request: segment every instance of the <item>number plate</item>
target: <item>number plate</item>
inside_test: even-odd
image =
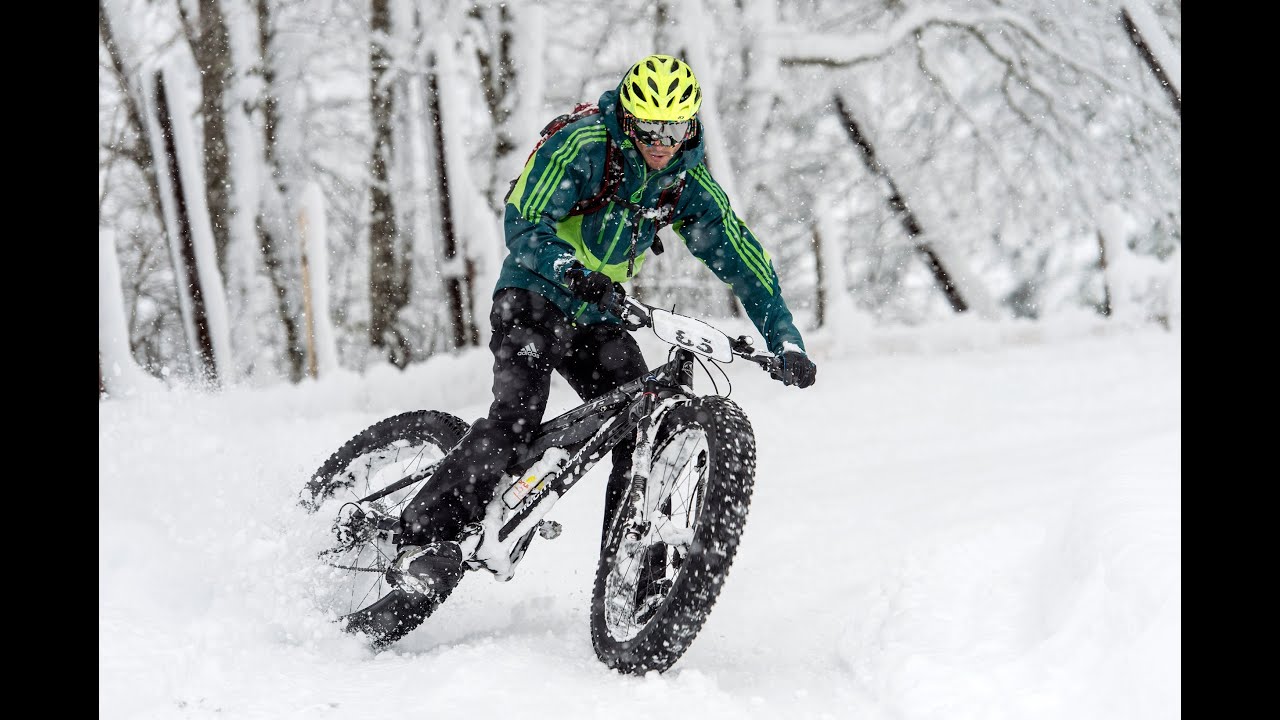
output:
[[[660,309],[655,308],[651,312],[654,332],[661,339],[666,342],[720,362],[729,363],[733,358],[729,338],[717,329],[699,320]]]

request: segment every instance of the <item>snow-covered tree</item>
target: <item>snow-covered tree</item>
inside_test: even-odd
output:
[[[801,329],[831,324],[834,312],[855,312],[840,322],[912,323],[949,318],[960,308],[985,317],[1051,320],[1082,307],[1104,316],[1145,277],[1164,277],[1169,287],[1137,305],[1138,322],[1177,322],[1181,233],[1180,3],[1169,0],[889,3],[782,0],[699,0],[695,3],[450,0],[337,0],[303,4],[274,0],[215,0],[225,23],[231,70],[224,100],[229,210],[196,209],[194,243],[224,227],[232,249],[238,233],[249,238],[225,265],[227,335],[237,373],[297,377],[304,335],[298,195],[314,181],[326,204],[329,319],[339,363],[358,371],[389,356],[402,364],[482,339],[492,281],[502,256],[501,199],[545,123],[580,100],[596,100],[638,58],[653,52],[685,53],[706,88],[704,111],[713,172],[732,189],[733,204],[770,253]],[[192,130],[201,131],[202,86],[183,39],[179,1],[192,27],[214,0],[101,0],[100,40],[100,219],[115,237],[133,355],[149,373],[199,374],[181,255],[169,255],[175,225],[161,190],[164,158],[150,138],[150,84],[165,57],[178,99],[194,97]],[[650,258],[633,288],[653,301],[729,313],[725,288],[666,232],[666,255]],[[851,136],[850,117],[873,149],[879,171]],[[1130,256],[1152,272],[1121,273]],[[1161,292],[1170,299],[1168,313],[1155,308]],[[1112,211],[1125,222],[1108,226],[1103,215]],[[193,150],[198,170],[209,159]]]

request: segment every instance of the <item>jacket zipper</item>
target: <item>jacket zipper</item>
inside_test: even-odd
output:
[[[600,272],[607,263],[609,257],[616,246],[622,231],[626,224],[626,213],[631,209],[624,207],[623,215],[613,239],[609,247],[601,258],[600,265],[596,270]],[[639,168],[642,178],[641,185],[630,195],[630,202],[637,205],[643,196],[643,192],[651,178],[647,166],[641,161]],[[575,321],[584,313],[588,306],[588,302],[582,301],[574,314]],[[611,200],[606,209],[606,217],[602,226],[607,226],[608,219],[614,208],[615,203]],[[633,232],[639,232],[644,221],[643,215],[638,219],[641,227],[635,228]],[[654,178],[671,168],[667,167],[654,174]]]

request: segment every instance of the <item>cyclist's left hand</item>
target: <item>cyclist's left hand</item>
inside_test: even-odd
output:
[[[788,350],[779,355],[782,361],[780,370],[770,374],[773,378],[781,381],[786,385],[796,385],[801,388],[806,388],[813,384],[816,378],[816,366],[805,353],[797,350]]]

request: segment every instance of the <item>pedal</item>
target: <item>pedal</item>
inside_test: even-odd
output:
[[[402,549],[386,573],[387,581],[409,593],[431,597],[446,595],[461,578],[463,558],[457,543],[434,543],[423,547],[407,546]]]
[[[563,529],[561,524],[557,522],[548,520],[541,520],[537,528],[539,535],[546,539],[553,539],[559,536]]]
[[[467,523],[458,539],[460,549],[464,560],[464,564],[468,569],[475,570],[484,567],[483,561],[477,560],[475,556],[484,538],[484,529],[482,524],[478,522]]]

